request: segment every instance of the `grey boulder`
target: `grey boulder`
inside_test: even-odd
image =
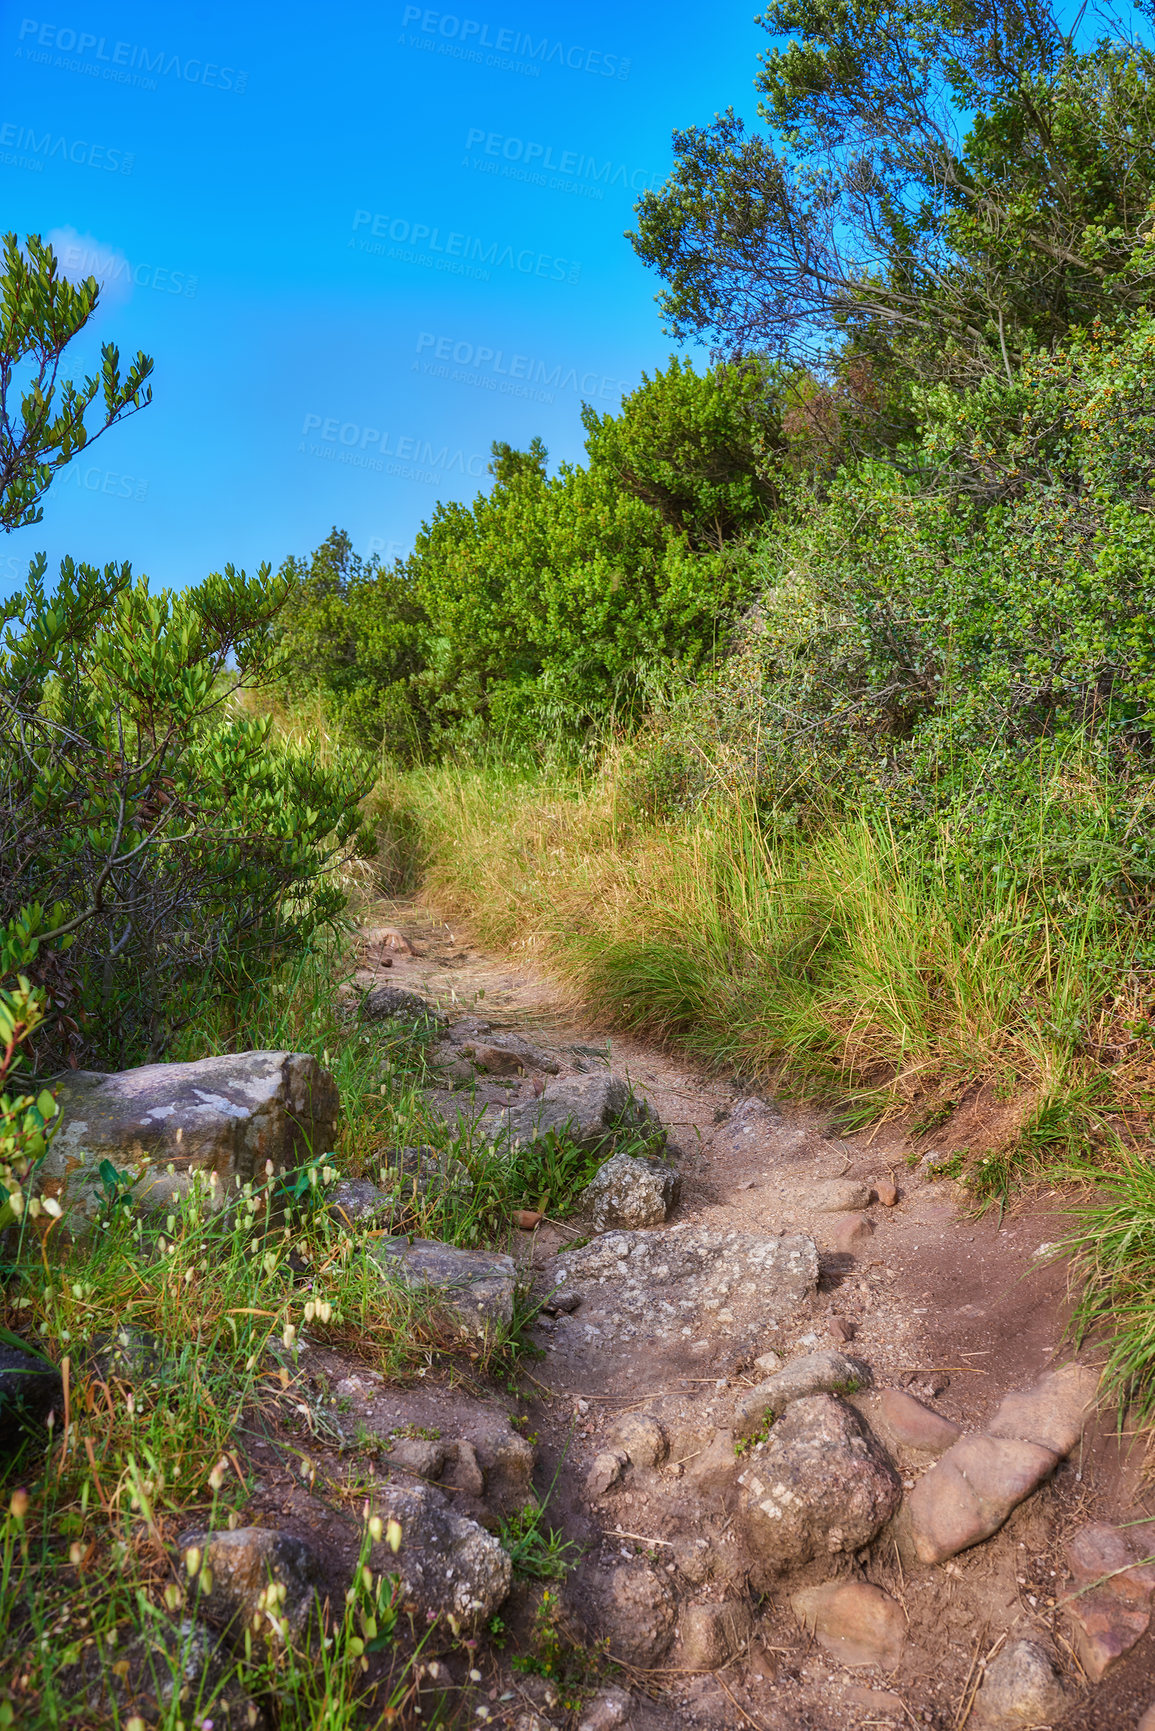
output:
[[[0,1342],[0,1448],[14,1447],[26,1431],[43,1427],[52,1408],[62,1408],[62,1378],[54,1364],[36,1354]]]
[[[398,1237],[378,1240],[367,1252],[384,1276],[410,1290],[431,1297],[435,1316],[459,1335],[483,1338],[500,1326],[512,1324],[516,1268],[511,1257],[498,1253],[467,1251],[433,1240]]]
[[[592,1152],[609,1151],[619,1138],[644,1143],[650,1152],[659,1151],[665,1142],[665,1130],[647,1103],[637,1098],[625,1078],[611,1073],[601,1072],[565,1079],[548,1085],[538,1099],[499,1113],[497,1127],[506,1132],[514,1146],[551,1134],[568,1137],[575,1144]]]
[[[183,1533],[178,1541],[186,1574],[190,1574],[199,1617],[241,1639],[246,1628],[263,1643],[281,1643],[298,1637],[311,1615],[321,1581],[319,1561],[306,1541],[276,1529],[248,1527],[211,1533],[195,1530]]]
[[[52,1083],[62,1116],[38,1176],[42,1194],[61,1200],[73,1230],[83,1230],[99,1211],[101,1201],[98,1168],[104,1160],[137,1178],[133,1199],[145,1209],[162,1212],[175,1206],[192,1186],[194,1173],[202,1173],[209,1199],[221,1204],[235,1187],[263,1175],[267,1161],[277,1170],[290,1169],[334,1147],[339,1107],[337,1084],[311,1054],[254,1050],[179,1064],[156,1064],[108,1074],[78,1071]]]
[[[496,1538],[476,1522],[447,1508],[441,1493],[426,1485],[409,1486],[385,1485],[376,1494],[376,1511],[384,1520],[395,1519],[402,1531],[396,1554],[383,1543],[374,1547],[372,1567],[398,1577],[404,1601],[429,1625],[451,1617],[462,1633],[478,1628],[494,1614],[508,1595],[512,1577],[511,1559]]]
[[[600,1231],[616,1228],[633,1229],[663,1223],[680,1194],[680,1174],[664,1161],[617,1154],[601,1166],[585,1190],[583,1200],[595,1228]]]
[[[420,1025],[427,1024],[444,1029],[447,1019],[429,1002],[415,993],[395,986],[385,985],[371,989],[361,1001],[358,1011],[360,1019],[370,1021],[398,1019]]]
[[[774,1425],[768,1440],[750,1455],[750,1464],[738,1475],[740,1515],[750,1548],[760,1560],[770,1578],[818,1558],[855,1551],[870,1543],[899,1507],[902,1485],[889,1458],[852,1409],[832,1395],[820,1394],[794,1401]]]

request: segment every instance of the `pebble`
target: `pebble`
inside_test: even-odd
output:
[[[850,1213],[840,1220],[834,1228],[831,1237],[832,1246],[835,1250],[845,1253],[850,1252],[873,1234],[874,1226],[869,1217],[861,1213]]]
[[[1006,1729],[1047,1725],[1062,1715],[1068,1704],[1068,1694],[1051,1649],[1038,1640],[1020,1639],[1006,1645],[988,1665],[975,1700],[976,1717],[988,1726]]]
[[[900,1605],[882,1589],[863,1581],[838,1581],[802,1589],[791,1596],[791,1605],[802,1626],[813,1633],[819,1645],[840,1663],[850,1667],[870,1665],[886,1671],[894,1670],[900,1664],[906,1637],[906,1620]]]
[[[895,1183],[889,1179],[875,1181],[874,1190],[878,1203],[886,1207],[893,1207],[897,1204],[899,1197],[899,1192]]]
[[[870,1186],[859,1181],[847,1179],[829,1179],[817,1182],[802,1200],[807,1201],[814,1212],[843,1212],[860,1210],[868,1206],[874,1197]]]

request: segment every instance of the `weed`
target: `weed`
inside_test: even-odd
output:
[[[503,1518],[498,1529],[499,1540],[510,1555],[515,1576],[526,1579],[546,1581],[563,1579],[574,1565],[580,1552],[580,1547],[546,1522],[547,1504],[526,1506],[512,1516]]]

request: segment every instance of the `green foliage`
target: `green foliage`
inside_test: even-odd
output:
[[[0,272],[0,527],[7,531],[41,521],[40,501],[57,470],[100,434],[151,401],[151,389],[146,382],[154,366],[141,351],[122,378],[118,347],[109,343],[102,345],[100,374],[77,383],[57,380],[63,351],[90,320],[97,307],[100,287],[92,276],[75,285],[60,276],[54,250],[35,235],[28,236],[23,251],[14,232],[3,237],[3,268]],[[85,416],[99,395],[103,406],[103,422],[90,432]],[[19,408],[9,402],[10,393],[19,391]]]
[[[674,134],[675,170],[668,183],[640,200],[634,250],[665,279],[660,302],[675,335],[712,338],[734,354],[759,349],[794,359],[839,341],[912,379],[1008,375],[1022,354],[1066,341],[1076,328],[1143,304],[1152,278],[1142,245],[1155,179],[1151,86],[1155,58],[1140,41],[1122,34],[1080,45],[1051,11],[983,0],[863,0],[848,6],[821,0],[776,0],[759,20],[774,41],[755,79],[767,133],[749,133],[733,111]]]
[[[536,747],[544,731],[570,751],[614,722],[635,721],[673,667],[693,671],[712,660],[749,589],[743,538],[764,521],[779,496],[773,474],[781,445],[781,383],[758,361],[699,374],[675,359],[626,398],[619,416],[584,410],[589,464],[565,464],[551,478],[540,439],[524,451],[494,443],[491,488],[471,504],[441,503],[418,534],[414,553],[388,573],[353,557],[347,538],[336,530],[309,563],[292,564],[298,583],[280,628],[295,702],[319,691],[343,729],[404,759],[464,742]]]
[[[369,785],[364,765],[348,754],[324,768],[309,749],[271,743],[269,720],[245,713],[243,694],[275,677],[278,653],[271,631],[288,589],[265,568],[252,580],[231,567],[180,594],[153,593],[124,567],[99,570],[65,560],[55,592],[45,591],[43,559],[35,562],[25,588],[4,606],[0,660],[0,848],[7,864],[0,890],[0,921],[22,937],[27,975],[45,989],[47,1016],[36,1034],[38,1062],[49,1069],[83,1052],[119,1063],[165,1049],[186,982],[258,970],[337,915],[344,900],[323,873],[358,828],[357,802]]]

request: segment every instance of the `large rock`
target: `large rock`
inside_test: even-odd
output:
[[[434,1311],[437,1317],[459,1334],[483,1338],[497,1327],[512,1324],[516,1269],[512,1258],[500,1253],[467,1251],[436,1241],[401,1236],[377,1241],[366,1252],[386,1276],[409,1289],[435,1297]]]
[[[52,1409],[63,1410],[63,1392],[60,1372],[47,1360],[34,1353],[0,1342],[0,1448],[13,1449],[27,1432],[42,1429]]]
[[[1151,1598],[1155,1587],[1155,1568],[1143,1563],[1130,1534],[1103,1523],[1090,1523],[1077,1529],[1066,1541],[1066,1559],[1072,1580],[1064,1599],[1064,1610],[1071,1623],[1079,1657],[1091,1681],[1097,1682],[1129,1652],[1149,1627]]]
[[[566,1137],[573,1143],[592,1152],[608,1151],[617,1140],[645,1143],[652,1153],[664,1146],[666,1132],[649,1106],[635,1096],[626,1079],[614,1074],[602,1072],[560,1080],[547,1086],[539,1099],[507,1109],[497,1116],[497,1127],[506,1132],[515,1146],[549,1134]]]
[[[415,993],[395,986],[384,985],[371,989],[362,1000],[358,1010],[359,1017],[363,1020],[376,1021],[396,1019],[410,1022],[418,1026],[426,1025],[443,1029],[446,1024],[445,1016],[426,1000]]]
[[[1077,1444],[1097,1393],[1099,1373],[1074,1363],[1044,1376],[1030,1391],[1007,1394],[983,1434],[961,1437],[919,1481],[908,1499],[909,1530],[916,1554],[923,1563],[942,1562],[991,1535]]]
[[[862,1580],[832,1582],[799,1590],[791,1596],[791,1605],[802,1626],[840,1663],[847,1666],[874,1666],[887,1672],[896,1669],[901,1660],[906,1637],[906,1620],[901,1606],[880,1588]]]
[[[820,1394],[793,1402],[774,1425],[768,1441],[758,1447],[738,1477],[740,1515],[750,1547],[771,1577],[819,1557],[855,1551],[869,1543],[899,1507],[903,1489],[891,1462],[855,1412],[835,1396]]]
[[[385,1485],[375,1492],[376,1512],[385,1520],[397,1520],[402,1536],[397,1554],[383,1543],[374,1547],[372,1567],[398,1577],[404,1600],[424,1624],[452,1618],[461,1633],[471,1632],[487,1622],[508,1596],[512,1575],[511,1558],[496,1539],[475,1521],[454,1513],[434,1487]]]
[[[988,1665],[975,1699],[974,1712],[978,1724],[1007,1731],[1017,1728],[1047,1726],[1062,1716],[1069,1704],[1069,1694],[1050,1648],[1038,1640],[1020,1639],[1007,1644]]]
[[[551,1282],[580,1294],[579,1326],[588,1333],[594,1329],[598,1340],[677,1342],[704,1329],[717,1339],[764,1339],[803,1309],[817,1287],[818,1257],[813,1239],[801,1234],[772,1237],[686,1225],[657,1230],[611,1231],[594,1239],[589,1245],[559,1255],[550,1266]]]
[[[851,1393],[870,1380],[870,1371],[865,1365],[836,1351],[830,1350],[803,1356],[789,1363],[780,1371],[740,1395],[734,1407],[733,1428],[737,1435],[746,1436],[757,1430],[770,1418],[776,1417],[795,1401],[820,1393]]]
[[[321,1579],[318,1560],[306,1541],[275,1529],[249,1527],[210,1533],[197,1529],[182,1534],[178,1542],[186,1572],[190,1572],[197,1613],[212,1625],[226,1630],[239,1642],[246,1629],[263,1642],[274,1644],[297,1639],[313,1612]],[[211,1579],[211,1586],[198,1592],[198,1580]],[[193,1572],[189,1566],[199,1560],[199,1567]]]
[[[335,1144],[339,1103],[335,1080],[310,1054],[255,1050],[179,1064],[156,1064],[108,1074],[80,1071],[56,1080],[52,1087],[61,1108],[61,1121],[39,1173],[42,1192],[63,1202],[73,1230],[80,1229],[100,1211],[100,1182],[96,1171],[104,1160],[139,1177],[133,1196],[143,1207],[165,1212],[189,1190],[194,1172],[204,1174],[210,1197],[223,1202],[236,1185],[263,1176],[267,1161],[279,1170],[295,1168],[311,1155],[327,1153]]]
[[[676,1598],[664,1575],[640,1558],[591,1577],[590,1586],[598,1634],[607,1639],[611,1658],[642,1667],[653,1666],[660,1661],[672,1641],[676,1618]]]
[[[680,1194],[680,1174],[666,1162],[618,1154],[601,1166],[583,1193],[583,1202],[596,1229],[602,1231],[615,1228],[636,1229],[663,1223]]]

